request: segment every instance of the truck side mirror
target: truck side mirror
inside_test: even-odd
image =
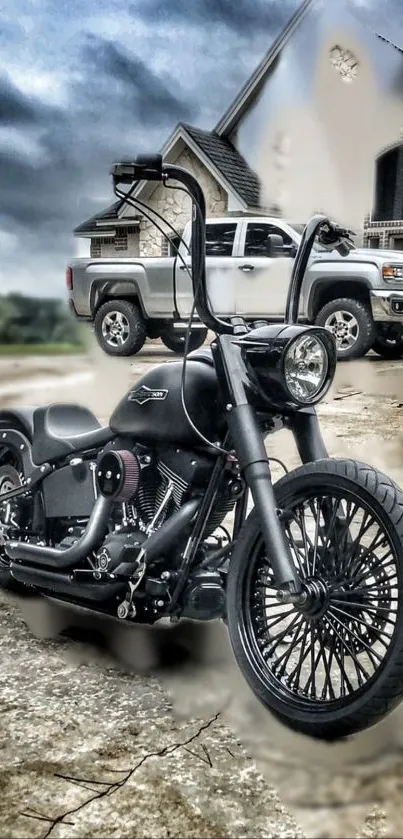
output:
[[[283,239],[280,235],[276,234],[268,234],[266,242],[266,255],[271,258],[275,258],[281,256],[284,251],[284,243]]]

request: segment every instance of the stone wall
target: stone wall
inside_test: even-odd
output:
[[[174,163],[180,165],[192,172],[202,186],[206,199],[207,215],[214,217],[226,216],[229,197],[192,152],[186,149]],[[158,185],[148,203],[151,208],[156,210],[181,234],[190,218],[190,199],[182,192],[166,188],[162,185]],[[162,235],[147,219],[142,219],[140,226],[140,257],[159,256],[166,252]]]

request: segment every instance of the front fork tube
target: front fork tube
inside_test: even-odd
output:
[[[221,335],[211,344],[222,393],[226,399],[227,421],[230,434],[246,483],[250,490],[259,519],[263,538],[272,564],[275,582],[278,587],[278,599],[299,603],[304,597],[301,580],[296,569],[289,544],[278,516],[269,463],[262,432],[259,426],[256,413],[248,399],[249,379],[240,344],[229,335]],[[309,407],[290,415],[286,426],[292,431],[302,463],[329,458],[314,407]],[[238,520],[246,512],[242,508],[239,512]]]
[[[228,426],[236,453],[246,482],[250,490],[258,516],[263,537],[273,568],[275,582],[279,589],[291,595],[298,595],[301,590],[301,582],[297,573],[288,543],[278,516],[270,469],[262,434],[258,424],[254,409],[248,404],[234,405],[228,411]]]
[[[220,335],[212,345],[215,362],[222,392],[225,393],[228,429],[246,482],[250,490],[258,516],[263,537],[272,565],[276,585],[287,599],[297,600],[301,593],[301,581],[298,575],[288,543],[278,516],[269,463],[263,437],[254,408],[249,403],[246,390],[248,378],[240,347],[230,335]]]
[[[286,425],[292,431],[302,464],[328,458],[329,456],[321,432],[319,423],[315,409],[312,407],[293,414],[288,418]]]

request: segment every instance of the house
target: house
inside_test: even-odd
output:
[[[295,221],[304,221],[311,211],[325,209],[326,193],[340,191],[340,183],[357,181],[355,208],[362,239],[366,246],[403,248],[403,135],[399,122],[402,103],[397,94],[397,80],[403,77],[403,50],[354,17],[347,6],[343,9],[353,41],[344,35],[340,23],[340,3],[323,5],[319,0],[304,0],[251,76],[211,132],[180,122],[161,150],[165,160],[189,168],[200,181],[206,197],[207,215],[215,218],[237,214],[281,214],[291,216],[284,210],[293,206],[286,189],[291,170],[286,130],[279,117],[286,109],[292,115],[316,94],[319,60],[325,61],[319,77],[336,71],[338,80],[351,82],[350,89],[359,93],[359,74],[373,85],[374,93],[365,111],[365,103],[359,102],[359,117],[365,130],[365,150],[361,170],[351,169],[347,141],[344,159],[338,159],[338,148],[333,146],[333,157],[322,157],[322,176],[317,178],[318,192],[301,187],[297,192],[306,200],[300,206],[300,217],[293,216]],[[171,241],[171,246],[140,209],[136,211],[119,201],[75,228],[74,235],[90,239],[91,256],[158,256],[173,252],[177,241],[172,229],[160,222]],[[133,196],[159,213],[180,235],[189,218],[190,204],[184,193],[151,183],[139,183]],[[321,152],[315,148],[316,136],[315,123],[311,120],[312,142],[302,135],[294,162],[302,160],[312,145],[312,169],[318,166]],[[375,109],[377,84],[392,98],[391,118],[382,120]],[[345,86],[341,96],[350,97],[350,128],[354,119],[357,127],[357,104]],[[371,65],[355,53],[354,34],[369,52]],[[329,118],[328,133],[322,144],[323,148],[332,147],[332,114]],[[350,209],[354,203],[343,193],[339,206]],[[332,183],[325,178],[336,168],[336,180]],[[262,138],[269,136],[262,159]],[[341,31],[337,42],[325,39],[335,37],[334,31]],[[306,177],[305,167],[298,162],[298,170]],[[348,134],[349,121],[346,115],[346,130]],[[376,123],[377,131],[368,129]],[[343,115],[343,98],[339,98]]]

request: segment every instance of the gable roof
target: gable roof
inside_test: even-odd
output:
[[[274,42],[253,73],[241,89],[229,107],[216,125],[214,131],[221,136],[230,134],[245,112],[259,93],[268,73],[276,64],[281,52],[300,23],[310,10],[312,10],[317,0],[304,0]],[[370,29],[375,36],[403,54],[403,49],[381,34]]]
[[[214,131],[210,132],[196,128],[187,124],[180,123],[178,127],[182,128],[185,135],[189,136],[204,153],[232,188],[247,206],[258,207],[260,199],[260,184],[258,176],[249,166],[246,161],[232,143],[226,137],[221,137]]]
[[[245,111],[259,92],[268,72],[279,57],[281,51],[286,44],[301,21],[313,6],[316,0],[304,0],[298,8],[278,37],[275,39],[270,48],[256,69],[244,85],[215,127],[215,132],[220,135],[226,135],[230,133]]]
[[[93,216],[74,229],[73,233],[76,235],[82,233],[93,232],[99,222],[116,221],[119,217],[119,211],[123,203],[122,200],[118,200],[111,205],[106,209]]]
[[[402,48],[398,46],[387,38],[379,33],[376,33],[377,37],[392,47],[400,53],[403,54],[403,48]]]

